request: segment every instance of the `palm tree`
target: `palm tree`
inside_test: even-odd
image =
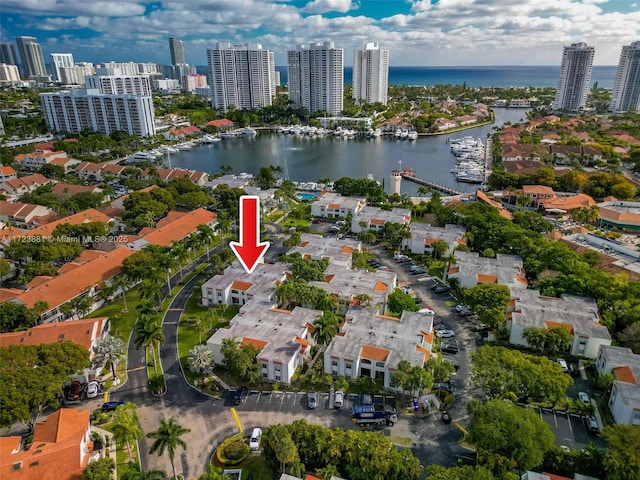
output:
[[[190,432],[190,429],[184,428],[175,422],[174,416],[167,420],[161,419],[159,428],[155,431],[148,433],[146,437],[155,439],[148,453],[153,454],[157,452],[158,455],[163,455],[166,449],[169,456],[173,473],[173,479],[177,478],[174,461],[176,451],[178,446],[186,449],[187,445],[181,437],[185,434]]]
[[[171,248],[171,252],[176,260],[178,261],[180,268],[180,277],[182,281],[183,275],[183,263],[187,258],[188,254],[184,243],[174,242]]]
[[[96,342],[94,349],[95,356],[93,362],[95,366],[106,366],[106,364],[110,364],[112,373],[114,380],[117,378],[116,373],[116,366],[124,357],[124,353],[125,345],[122,339],[107,334]]]
[[[129,462],[129,469],[121,476],[121,480],[166,480],[167,478],[166,472],[159,470],[153,470],[143,471],[139,463],[135,462]]]
[[[162,326],[156,317],[140,317],[134,326],[134,331],[136,336],[134,341],[137,349],[143,346],[145,347],[145,354],[147,348],[151,350],[154,368],[154,372],[157,373],[157,367],[155,359],[155,352],[154,345],[155,343],[158,347],[166,341]]]
[[[325,311],[322,315],[315,320],[313,324],[314,328],[312,335],[317,344],[324,346],[329,344],[333,338],[338,333],[339,327],[339,319],[333,312]]]
[[[193,372],[197,372],[201,374],[204,382],[207,368],[208,370],[213,364],[213,352],[205,345],[201,344],[195,346],[189,351],[188,362],[189,369]]]
[[[129,458],[129,462],[132,462],[131,451],[131,442],[139,440],[143,437],[143,433],[140,427],[138,414],[137,413],[137,406],[133,403],[127,402],[124,406],[117,408],[111,427],[117,441],[121,443],[126,443]]]
[[[159,307],[161,307],[162,295],[162,284],[158,280],[158,278],[150,277],[152,278],[146,278],[144,279],[140,288],[140,297],[142,298],[151,300],[154,299],[158,301]]]
[[[207,261],[210,257],[210,247],[211,241],[214,236],[214,230],[210,226],[205,224],[198,225],[197,231],[200,238],[205,242],[207,249]]]
[[[112,284],[116,289],[120,289],[122,294],[124,305],[122,312],[124,313],[128,312],[126,300],[126,289],[131,283],[129,279],[124,275],[121,274],[113,279]]]

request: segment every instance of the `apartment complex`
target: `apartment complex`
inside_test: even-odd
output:
[[[151,96],[131,95],[119,95],[101,94],[97,89],[83,90],[76,90],[41,94],[41,102],[48,128],[53,131],[62,131],[74,133],[79,133],[84,130],[99,131],[108,135],[116,131],[123,131],[131,135],[150,136],[155,134],[155,121],[153,104]]]
[[[199,88],[208,87],[206,75],[194,74],[189,75],[183,75],[181,82],[182,90],[185,92],[195,92]]]
[[[590,84],[594,54],[594,47],[589,46],[583,42],[564,47],[560,73],[556,95],[554,100],[553,107],[556,110],[579,111],[584,107]]]
[[[353,67],[353,97],[356,103],[373,103],[377,102],[387,105],[388,81],[389,59],[389,50],[384,49],[380,49],[377,43],[367,43],[363,50],[358,50],[354,51]]]
[[[331,115],[339,115],[343,109],[343,91],[344,87],[343,60],[343,49],[335,47],[333,40],[322,43],[313,43],[308,46],[301,45],[295,50],[288,51],[288,76],[289,98],[294,104],[301,105],[311,112],[326,111]]]
[[[0,63],[0,86],[4,86],[13,84],[15,82],[20,82],[20,77],[18,67],[15,65]]]
[[[185,59],[184,55],[183,42],[176,38],[169,38],[169,44],[171,60],[171,65],[185,64]]]
[[[614,381],[608,403],[611,413],[617,423],[633,425],[640,425],[640,355],[634,354],[632,349],[606,345],[602,345],[599,350],[595,365],[598,374],[610,373],[614,375]]]
[[[95,75],[87,76],[85,82],[87,89],[97,89],[101,94],[118,95],[130,95],[151,96],[151,84],[148,75],[144,74],[128,75],[123,74],[119,68],[99,68],[95,70]]]
[[[50,59],[51,67],[53,75],[53,80],[58,82],[62,82],[62,77],[61,68],[66,67],[66,68],[74,66],[74,61],[72,53],[50,53]]]
[[[0,63],[4,63],[10,65],[18,65],[18,58],[13,43],[9,42],[0,42]]]
[[[610,106],[610,110],[614,112],[640,110],[640,41],[636,41],[629,45],[623,46],[619,62],[613,89]]]
[[[402,239],[402,249],[408,249],[411,253],[418,254],[433,254],[434,245],[439,241],[444,242],[448,245],[448,249],[443,253],[443,257],[450,255],[455,250],[458,245],[466,245],[465,237],[466,229],[462,226],[452,224],[448,224],[443,227],[436,227],[423,223],[411,223],[410,226],[411,237]]]
[[[70,67],[63,66],[59,68],[60,72],[60,83],[67,85],[85,85],[85,77],[95,74],[95,68],[93,64],[89,62],[79,62]]]
[[[457,279],[461,288],[472,288],[479,284],[490,283],[508,286],[511,290],[518,289],[526,289],[528,284],[522,258],[516,255],[497,254],[495,258],[480,257],[478,252],[454,251],[455,263],[451,264],[444,278],[448,280]]]
[[[36,38],[28,36],[21,36],[16,37],[16,41],[22,62],[22,67],[24,75],[28,77],[47,77],[47,72],[41,47]]]
[[[231,107],[238,109],[255,109],[271,105],[275,92],[275,62],[273,52],[263,49],[261,44],[233,45],[227,42],[218,42],[216,48],[207,50],[209,84],[212,95],[212,107],[225,112]]]

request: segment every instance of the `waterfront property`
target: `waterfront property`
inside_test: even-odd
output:
[[[366,199],[361,197],[344,197],[334,192],[322,191],[317,196],[316,200],[311,206],[311,215],[315,217],[340,218],[344,218],[348,215],[357,216],[366,204]]]
[[[411,223],[410,226],[411,237],[402,239],[402,248],[410,251],[415,254],[433,254],[433,246],[436,242],[441,241],[445,242],[448,247],[447,251],[442,256],[445,257],[451,254],[455,250],[458,245],[465,245],[466,241],[464,240],[465,228],[461,226],[452,224],[448,224],[443,227],[434,227],[428,224],[420,223]]]
[[[300,244],[291,248],[287,254],[292,254],[299,253],[303,258],[307,259],[316,260],[327,259],[331,264],[349,269],[352,267],[352,253],[355,251],[361,251],[361,241],[346,239],[338,240],[334,238],[325,238],[312,234],[302,233]]]
[[[391,210],[386,210],[376,207],[363,207],[357,215],[353,216],[351,224],[351,229],[355,234],[367,230],[382,231],[387,223],[393,223],[403,225],[409,225],[411,220],[411,210],[398,208]]]
[[[506,285],[511,289],[526,289],[528,284],[525,275],[522,258],[515,255],[497,254],[495,258],[480,257],[478,252],[454,251],[455,262],[451,264],[445,275],[446,280],[457,279],[461,288],[471,288],[482,283],[490,283],[502,285]]]

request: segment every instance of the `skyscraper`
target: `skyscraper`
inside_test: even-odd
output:
[[[171,61],[171,65],[185,64],[184,52],[183,47],[183,42],[176,38],[169,38],[169,42]]]
[[[594,54],[594,47],[588,46],[585,42],[580,42],[564,48],[559,80],[553,107],[556,110],[578,111],[583,108],[586,102],[591,77]]]
[[[623,46],[614,84],[610,106],[610,110],[615,112],[620,111],[627,111],[640,110],[640,41],[636,41],[629,45]]]
[[[28,77],[35,76],[46,77],[47,73],[41,48],[35,37],[25,36],[16,37],[16,41],[22,62],[22,68],[24,75]]]
[[[94,75],[86,76],[85,81],[87,89],[97,89],[101,94],[120,95],[136,95],[151,96],[151,83],[148,75],[144,74],[140,75],[123,75],[119,68],[97,68]]]
[[[69,53],[53,53],[50,55],[51,63],[51,67],[54,78],[54,81],[61,82],[62,78],[61,68],[66,67],[74,67],[74,62],[73,55]]]
[[[288,72],[289,98],[293,103],[302,105],[311,112],[326,110],[330,115],[339,115],[343,109],[344,74],[343,69],[343,49],[335,48],[333,40],[322,43],[312,43],[308,47],[301,45],[295,50],[288,51]]]
[[[2,42],[0,45],[0,63],[4,63],[8,65],[18,65],[18,60],[14,45],[13,43],[7,42]]]
[[[379,49],[378,43],[367,43],[363,50],[355,50],[353,64],[353,97],[356,103],[363,101],[367,103],[372,103],[379,102],[385,105],[387,104],[389,57],[389,50]]]
[[[275,92],[275,64],[273,52],[263,49],[261,44],[232,45],[228,43],[218,42],[216,49],[207,49],[208,67],[208,81],[212,94],[212,106],[225,112],[232,106],[237,109],[253,109],[271,105]]]

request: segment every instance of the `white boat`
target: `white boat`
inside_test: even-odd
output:
[[[382,130],[380,128],[376,128],[373,133],[373,137],[376,138],[380,137],[382,134]]]
[[[192,149],[192,145],[189,143],[179,143],[181,144],[176,144],[175,147],[176,148],[179,150],[190,150]]]
[[[412,130],[408,132],[408,137],[407,135],[408,140],[416,140],[418,137],[418,132],[414,130]]]
[[[253,136],[257,135],[257,130],[254,129],[250,127],[245,127],[240,130],[241,135],[246,136]]]
[[[147,152],[139,151],[132,156],[133,160],[141,161],[148,160],[155,160],[155,156],[152,154]]]
[[[229,131],[221,132],[218,136],[222,139],[231,139],[239,137],[237,131],[233,130],[234,131]]]

